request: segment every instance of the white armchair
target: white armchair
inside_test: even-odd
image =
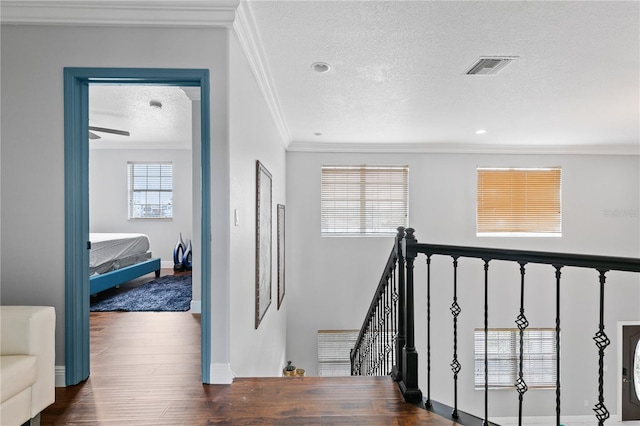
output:
[[[55,401],[55,311],[53,307],[33,306],[0,306],[0,424],[4,426],[19,426],[32,419],[39,423],[39,413]]]

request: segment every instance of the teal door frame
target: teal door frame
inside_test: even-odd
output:
[[[201,303],[201,347],[202,383],[210,382],[211,348],[211,272],[210,267],[211,245],[210,136],[210,100],[209,69],[107,68],[64,68],[64,139],[65,211],[65,381],[67,386],[74,385],[88,378],[90,370],[89,359],[89,252],[87,247],[89,239],[89,108],[88,89],[90,84],[113,84],[160,85],[200,87],[201,97],[201,273],[202,280]]]

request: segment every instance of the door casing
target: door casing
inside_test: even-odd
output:
[[[618,421],[621,421],[622,413],[622,371],[623,343],[623,326],[640,326],[640,321],[617,321],[617,365],[615,377],[616,377],[617,399],[617,405]]]
[[[79,68],[69,67],[64,69],[64,155],[65,211],[65,380],[66,386],[75,385],[88,378],[90,370],[89,353],[89,252],[87,248],[89,236],[89,197],[88,90],[89,84],[118,84],[188,86],[201,88],[201,142],[200,146],[201,190],[201,349],[202,383],[210,383],[211,347],[211,272],[210,267],[211,249],[210,130],[210,98],[209,69],[127,68]]]

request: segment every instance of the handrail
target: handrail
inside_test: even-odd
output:
[[[394,270],[397,261],[398,260],[394,249],[390,255],[372,300],[355,343],[354,347],[358,347],[362,344],[366,331],[371,319],[374,315],[381,295],[383,294],[387,284],[386,278],[390,276],[389,272]],[[355,356],[355,351],[352,351],[351,358],[352,364]]]
[[[363,360],[357,358],[363,357],[363,346],[366,344],[365,339],[367,334],[371,329],[375,317],[380,307],[381,298],[386,294],[390,281],[394,278],[393,275],[399,260],[402,256],[400,248],[400,242],[404,236],[404,228],[400,226],[393,248],[390,253],[378,284],[359,333],[355,344],[350,354],[352,375],[363,375],[362,366],[358,363]],[[398,310],[395,309],[389,314],[396,323],[394,329],[397,330],[397,315]],[[396,359],[395,344],[391,355],[394,361],[393,365],[397,364]],[[398,341],[398,333],[393,333],[393,340]],[[387,304],[398,301],[388,300]],[[385,375],[391,372],[384,372]]]
[[[590,255],[519,250],[507,249],[484,248],[478,247],[416,243],[407,247],[409,254],[420,253],[428,255],[444,255],[460,257],[475,258],[485,260],[500,260],[551,265],[556,266],[582,267],[606,271],[612,270],[630,272],[640,272],[640,259],[636,258]]]

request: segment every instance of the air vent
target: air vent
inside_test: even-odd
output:
[[[506,66],[518,57],[480,57],[466,73],[468,75],[495,75]]]

